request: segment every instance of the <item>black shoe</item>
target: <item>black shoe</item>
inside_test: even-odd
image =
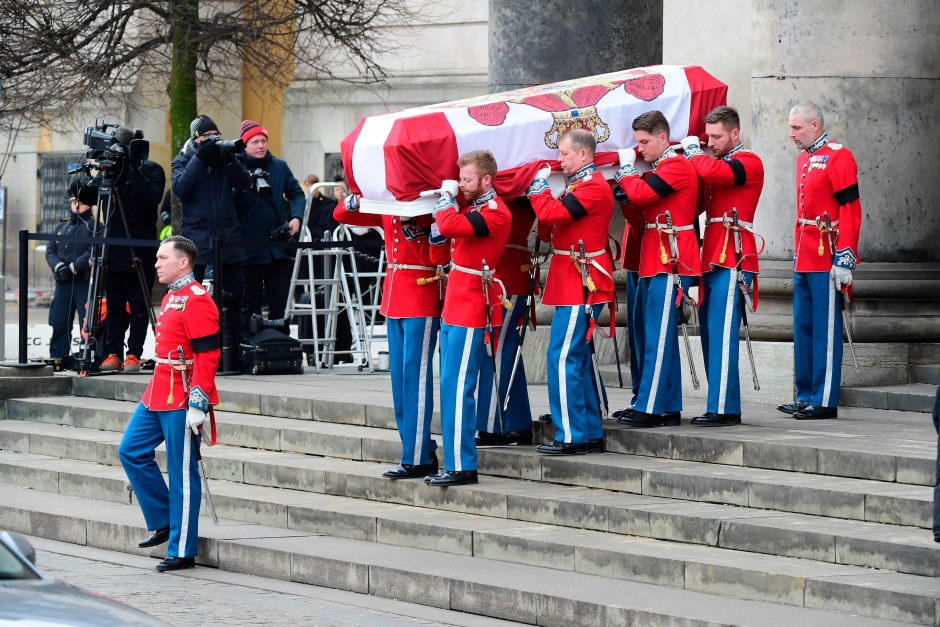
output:
[[[170,527],[168,526],[161,529],[156,530],[147,538],[139,542],[138,545],[141,548],[148,548],[160,545],[168,541],[170,531]]]
[[[740,414],[723,414],[707,412],[703,415],[694,417],[689,423],[693,425],[711,427],[718,426],[737,425],[741,424]]]
[[[627,407],[620,410],[614,411],[610,417],[619,419],[621,417],[632,415],[634,411],[634,407],[632,405]]]
[[[619,417],[617,422],[622,425],[637,428],[650,428],[664,426],[679,426],[681,423],[681,416],[680,412],[672,412],[661,415],[650,414],[634,410],[631,414]]]
[[[681,412],[669,412],[659,417],[660,422],[660,426],[681,426]]]
[[[585,443],[567,443],[554,441],[550,444],[539,445],[536,449],[538,453],[550,455],[565,455],[588,454],[588,445]]]
[[[803,409],[792,414],[794,419],[801,420],[836,419],[837,417],[837,407],[820,407],[809,405]]]
[[[478,432],[476,439],[476,447],[499,446],[503,446],[515,444],[520,445],[531,445],[533,436],[531,429],[527,430],[503,433],[503,434],[484,432]]]
[[[540,422],[544,423],[548,423],[552,422],[552,418],[550,413],[548,414],[543,414],[538,416],[537,421]]]
[[[606,449],[605,443],[605,439],[603,437],[599,438],[591,439],[587,441],[588,453],[604,453]]]
[[[181,570],[195,567],[195,558],[191,557],[179,557],[174,556],[170,557],[167,557],[156,565],[155,569],[160,572]]]
[[[437,460],[432,458],[432,462],[427,464],[414,465],[408,464],[400,464],[395,468],[383,472],[382,476],[393,480],[402,479],[422,478],[431,475],[436,474],[438,470]]]
[[[806,408],[810,406],[810,403],[803,401],[795,401],[795,402],[783,404],[778,406],[777,409],[782,412],[789,414],[793,414]]]
[[[475,484],[479,483],[476,469],[469,471],[443,471],[436,476],[427,481],[428,485],[442,487]]]
[[[431,482],[434,479],[438,478],[444,474],[445,474],[445,471],[441,470],[439,472],[425,476],[423,480],[426,484]]]

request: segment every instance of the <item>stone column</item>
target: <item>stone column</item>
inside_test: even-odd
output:
[[[489,0],[489,91],[494,92],[661,63],[663,13],[662,0],[580,0],[576,2],[553,0]]]
[[[766,179],[756,226],[767,242],[761,278],[763,316],[755,321],[763,338],[787,339],[790,335],[789,300],[791,291],[796,149],[787,136],[789,108],[803,100],[813,100],[824,110],[825,124],[833,140],[851,149],[858,163],[863,219],[859,250],[863,263],[856,273],[855,341],[937,341],[940,337],[940,202],[940,179],[937,168],[940,140],[940,46],[935,34],[940,27],[940,14],[933,0],[904,0],[888,3],[871,0],[838,0],[810,3],[793,0],[770,0],[752,3],[753,66],[751,84],[754,149],[764,160]]]

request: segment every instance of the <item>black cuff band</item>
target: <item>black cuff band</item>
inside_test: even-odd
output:
[[[195,353],[207,352],[219,348],[219,339],[217,333],[203,337],[190,339],[190,344],[193,351]]]
[[[467,219],[471,226],[476,237],[484,237],[489,235],[490,233],[488,226],[482,214],[477,211],[472,211],[467,214]]]
[[[860,199],[858,183],[852,185],[836,192],[834,195],[838,204],[841,206]]]
[[[734,183],[737,187],[745,184],[747,180],[747,174],[744,166],[741,162],[731,159],[728,163],[732,171],[734,179]]]
[[[566,208],[573,219],[578,219],[587,215],[587,211],[577,197],[574,194],[570,193],[565,195],[562,201],[563,206]]]
[[[662,198],[665,198],[675,191],[670,185],[655,173],[650,173],[645,180],[645,181],[654,192]]]

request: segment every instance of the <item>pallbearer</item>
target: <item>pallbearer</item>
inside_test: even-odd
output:
[[[607,403],[606,392],[596,371],[591,342],[595,321],[604,306],[614,299],[613,263],[606,249],[613,202],[610,188],[593,163],[596,145],[595,137],[584,129],[575,129],[564,134],[558,144],[558,161],[569,183],[560,200],[552,196],[547,179],[550,171],[546,167],[538,172],[527,193],[540,226],[539,233],[551,246],[552,258],[542,300],[543,304],[555,306],[547,355],[547,369],[551,418],[557,430],[553,444],[539,446],[537,450],[545,454],[581,454],[605,449],[601,423]]]
[[[450,239],[450,268],[442,315],[441,338],[441,424],[444,454],[444,468],[439,474],[426,476],[425,481],[434,486],[450,486],[477,483],[477,455],[475,439],[477,420],[475,393],[484,360],[493,360],[498,352],[497,337],[502,318],[505,291],[495,278],[494,271],[509,238],[511,223],[510,212],[493,187],[498,165],[489,151],[472,151],[458,158],[460,192],[468,205],[461,208],[452,196],[444,192],[434,211],[435,225],[441,236]]]
[[[510,309],[504,312],[502,324],[500,328],[496,364],[500,376],[493,378],[493,367],[490,360],[484,360],[481,372],[477,411],[477,446],[492,446],[516,444],[532,444],[532,419],[523,360],[520,356],[516,365],[516,357],[520,342],[520,326],[527,310],[527,302],[531,288],[536,287],[530,277],[537,271],[537,262],[530,253],[528,242],[535,215],[526,197],[507,202],[512,221],[509,238],[496,267],[496,277],[504,284]],[[499,381],[500,388],[498,396],[494,394],[495,378]]]
[[[119,448],[119,456],[152,535],[138,544],[142,549],[168,542],[167,557],[156,566],[157,571],[171,571],[194,567],[198,541],[198,520],[202,490],[198,464],[200,437],[203,425],[213,406],[219,402],[214,380],[220,355],[218,338],[219,316],[215,303],[192,273],[198,250],[193,242],[181,236],[171,236],[158,248],[155,266],[158,280],[170,289],[162,302],[157,322],[154,374],[126,429]],[[155,461],[154,451],[162,442],[166,443],[166,463],[169,482],[168,488]]]
[[[678,155],[669,143],[669,123],[660,111],[651,111],[637,117],[632,125],[640,154],[653,168],[641,177],[633,164],[634,151],[622,151],[622,165],[615,176],[629,203],[643,216],[645,232],[642,240],[638,293],[639,306],[633,310],[638,332],[637,347],[642,360],[641,379],[633,412],[618,418],[619,423],[636,427],[679,426],[682,401],[680,360],[677,332],[682,296],[700,273],[700,257],[693,227],[698,197],[698,178],[690,163]]]
[[[431,217],[403,218],[396,216],[359,213],[359,196],[349,195],[334,210],[334,219],[343,224],[381,227],[384,235],[387,262],[380,312],[385,316],[389,347],[389,363],[395,419],[402,446],[401,462],[398,466],[383,473],[389,479],[421,478],[438,471],[435,441],[431,439],[430,428],[433,411],[433,356],[439,330],[443,285],[438,279],[437,265],[432,261],[429,240]]]
[[[755,212],[762,189],[764,176],[762,162],[756,154],[745,149],[740,140],[740,123],[737,111],[733,107],[719,106],[704,117],[708,145],[715,157],[710,157],[701,150],[699,137],[692,136],[682,139],[683,154],[693,166],[703,184],[706,207],[706,223],[702,253],[703,295],[700,310],[701,336],[708,386],[706,414],[692,418],[692,425],[713,426],[740,424],[739,335],[743,307],[747,306],[742,289],[751,289],[758,272],[757,250],[753,225]]]

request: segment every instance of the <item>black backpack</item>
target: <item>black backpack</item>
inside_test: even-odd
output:
[[[264,328],[252,335],[240,345],[243,372],[254,375],[269,374],[302,374],[304,370],[304,356],[300,342],[282,331],[274,328]]]

